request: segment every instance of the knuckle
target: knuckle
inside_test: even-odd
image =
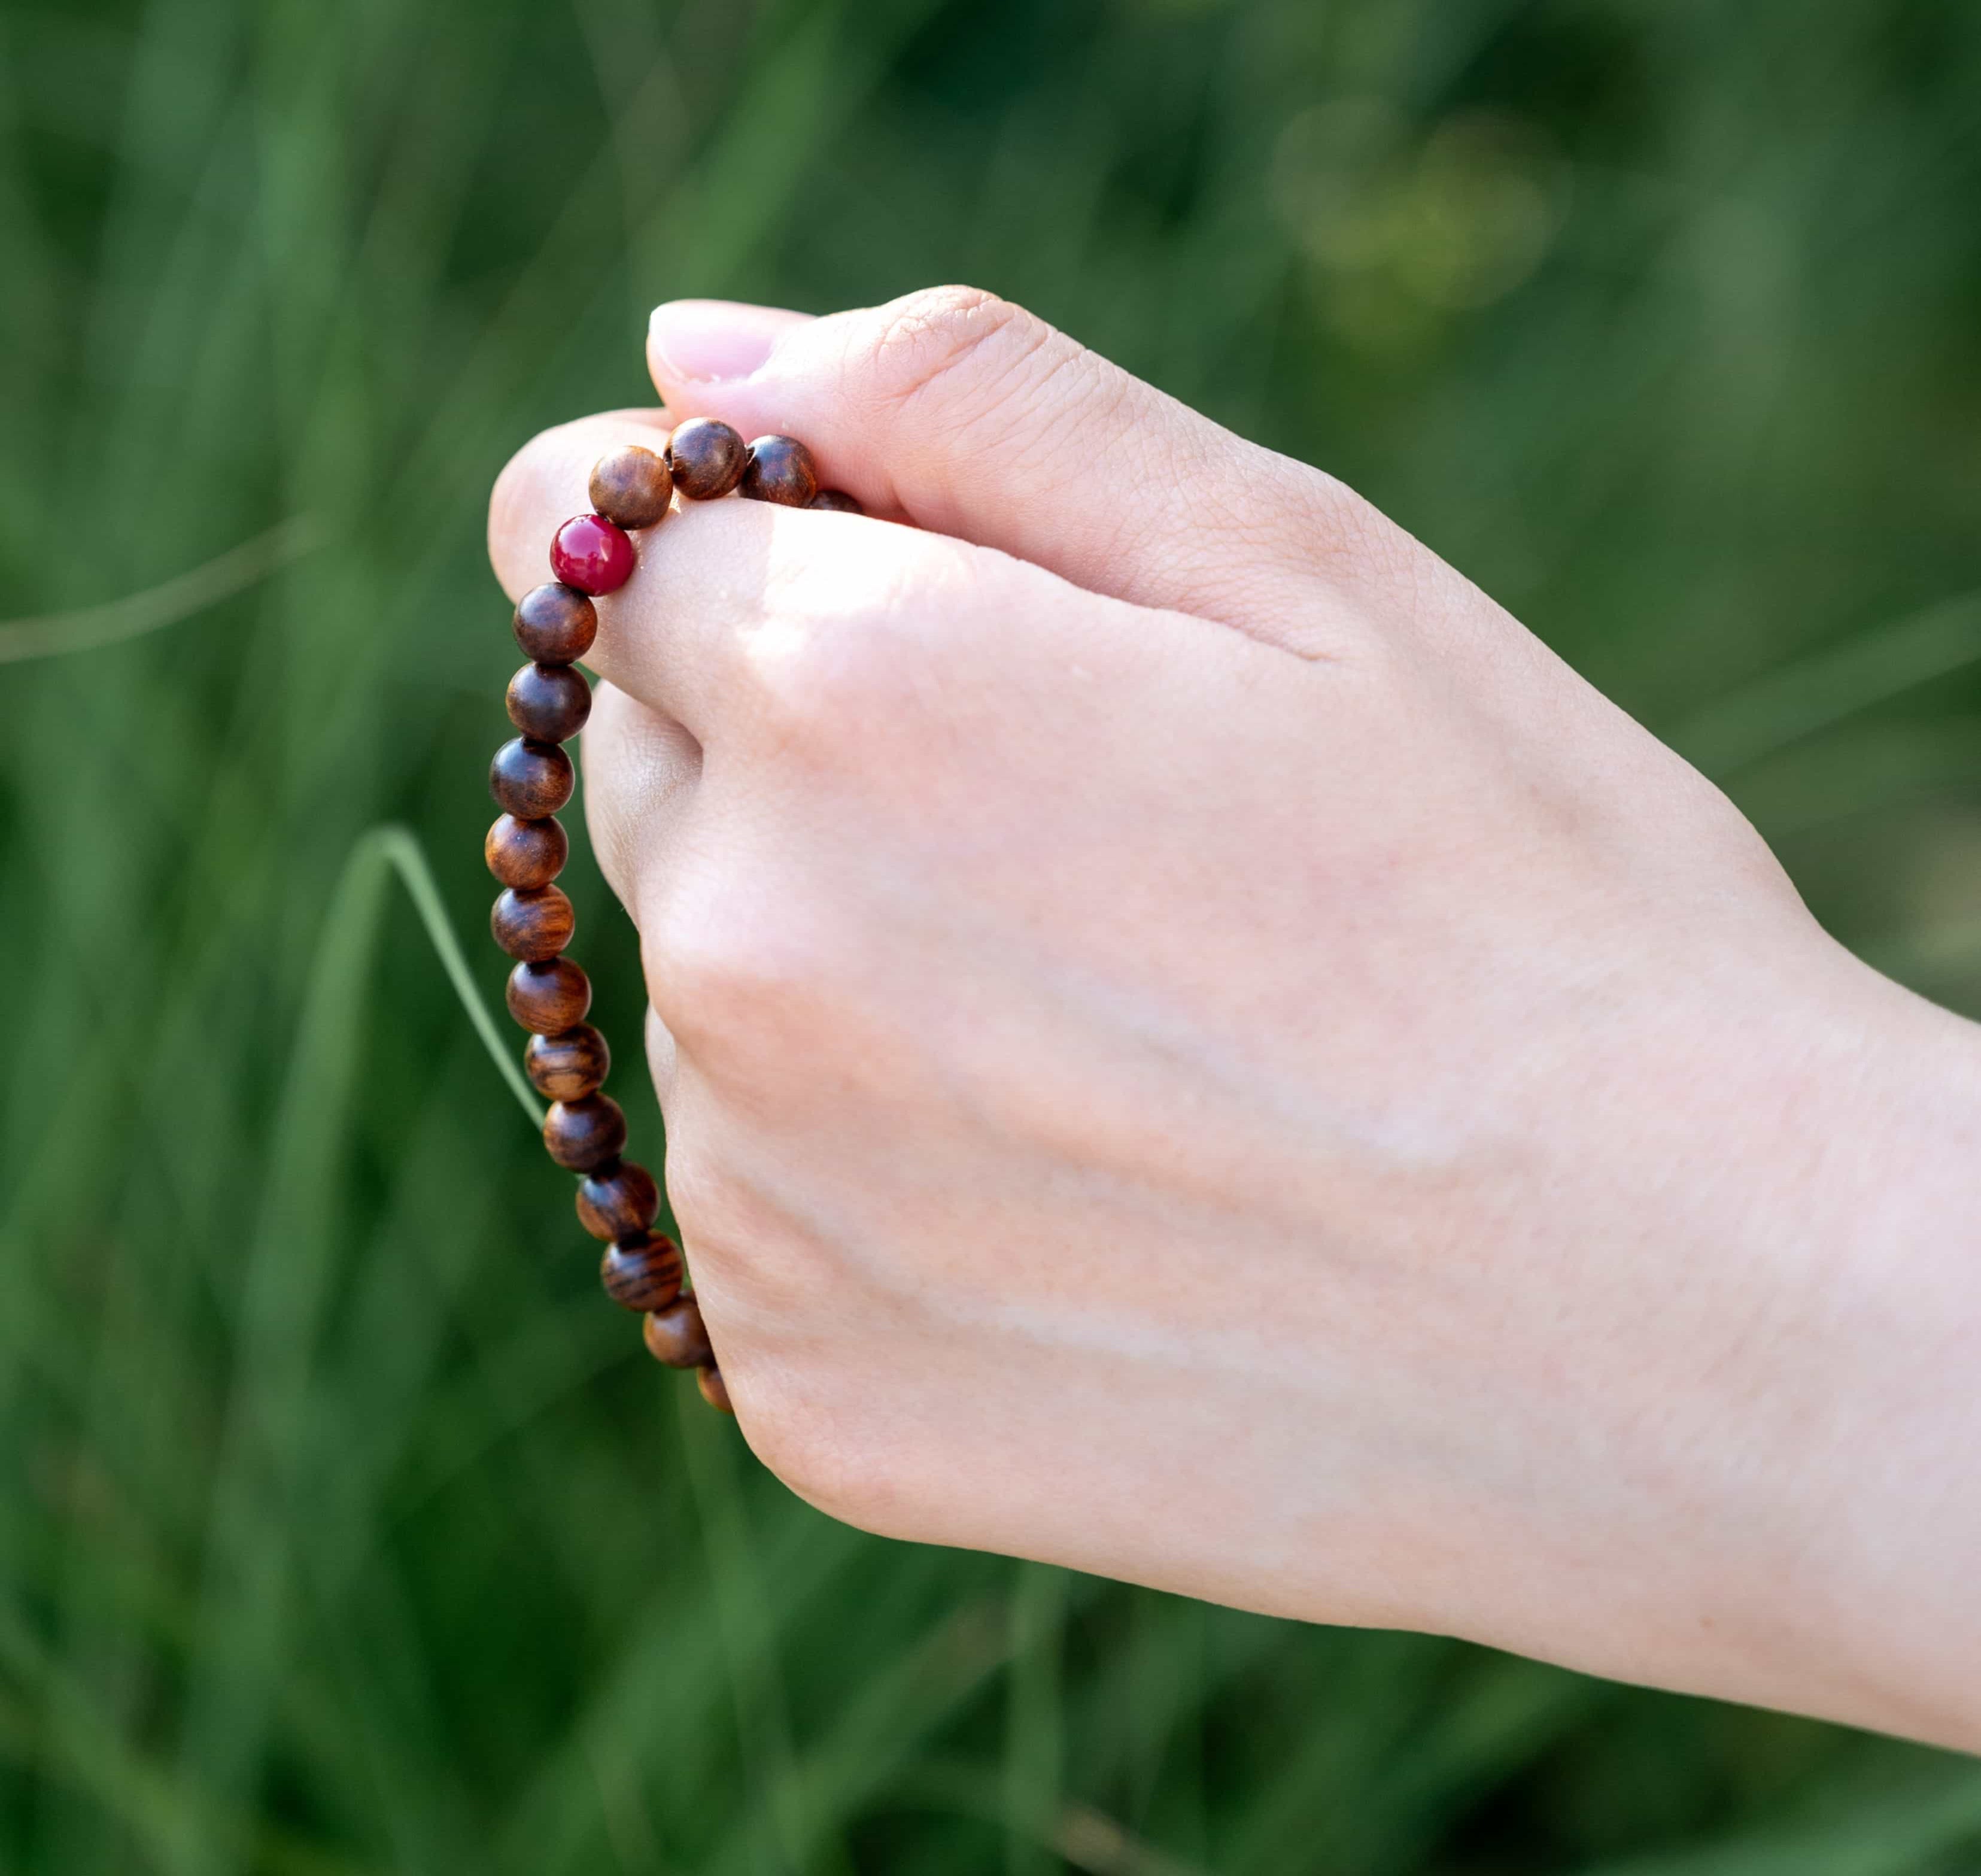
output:
[[[884,734],[896,745],[927,718],[934,674],[981,619],[985,608],[980,563],[961,544],[931,535],[882,563],[849,570],[835,589],[813,588],[774,612],[774,628],[758,636],[747,651],[749,707],[770,745],[817,769],[834,769],[862,761],[863,739]]]
[[[1035,315],[994,294],[963,286],[943,286],[912,293],[884,308],[867,343],[867,374],[884,402],[899,408],[924,402],[934,393],[956,403],[967,416],[974,405],[997,402],[1027,361],[1055,345],[1077,354],[1080,348]]]
[[[651,1005],[681,1049],[722,1079],[771,1078],[812,1035],[816,973],[807,960],[807,921],[801,911],[734,862],[721,868],[688,863],[679,868],[643,934],[645,972]]]
[[[904,1498],[890,1444],[872,1435],[862,1422],[857,1401],[837,1398],[842,1390],[832,1389],[831,1398],[775,1402],[752,1416],[748,1428],[751,1441],[759,1458],[787,1488],[814,1508],[841,1522],[877,1534],[904,1535]]]

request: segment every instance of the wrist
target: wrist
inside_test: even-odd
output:
[[[1719,1054],[1723,1088],[1733,1097],[1695,1145],[1720,1163],[1704,1182],[1717,1216],[1686,1221],[1704,1234],[1673,1275],[1700,1288],[1716,1319],[1689,1349],[1666,1343],[1676,1371],[1649,1364],[1630,1402],[1648,1518],[1636,1588],[1648,1620],[1622,1631],[1640,1658],[1616,1672],[1977,1749],[1981,1743],[1981,1620],[1973,1591],[1972,1559],[1981,1554],[1981,1497],[1973,1461],[1981,1441],[1981,1032],[1837,955],[1805,989],[1760,1019],[1768,1045],[1746,1022],[1729,1028]],[[1683,1325],[1691,1298],[1674,1295],[1671,1315]]]

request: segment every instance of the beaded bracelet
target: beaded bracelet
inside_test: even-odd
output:
[[[636,564],[631,533],[659,525],[674,496],[708,501],[731,494],[789,505],[861,512],[853,497],[820,488],[811,452],[791,438],[770,435],[748,445],[728,425],[694,418],[674,429],[663,453],[631,445],[611,452],[593,466],[588,487],[592,509],[559,527],[549,549],[553,580],[526,593],[514,609],[514,634],[528,658],[508,685],[507,712],[521,735],[498,749],[490,768],[490,789],[502,810],[484,844],[488,867],[504,886],[491,915],[495,941],[517,962],[507,984],[508,1008],[531,1036],[524,1058],[528,1079],[551,1101],[542,1133],[551,1158],[581,1176],[575,1208],[584,1229],[606,1244],[601,1277],[609,1296],[643,1318],[648,1350],[668,1367],[695,1369],[703,1398],[720,1411],[733,1411],[694,1297],[684,1290],[681,1249],[653,1227],[660,1190],[650,1171],[621,1156],[628,1135],[623,1110],[601,1090],[611,1062],[605,1038],[586,1021],[593,994],[586,974],[563,954],[574,931],[574,908],[554,881],[568,856],[568,839],[556,815],[573,793],[574,765],[560,745],[581,729],[591,712],[591,690],[574,664],[591,647],[598,623],[593,599],[623,586]]]

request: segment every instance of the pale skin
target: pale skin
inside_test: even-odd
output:
[[[764,308],[679,302],[656,314],[648,355],[664,409],[593,417],[538,436],[504,470],[491,505],[491,557],[512,595],[547,578],[546,547],[602,452],[697,415],[801,437],[874,519],[731,501],[689,508],[644,537],[634,580],[600,605],[598,707],[582,741],[586,810],[601,861],[641,931],[670,1195],[743,1434],[791,1488],[838,1518],[894,1536],[1008,1552],[1287,1617],[1446,1631],[1611,1676],[1794,1710],[1981,1751],[1981,1031],[1883,979],[1827,938],[1738,811],[1453,570],[1326,474],[1245,443],[1001,301],[945,288],[819,321]]]

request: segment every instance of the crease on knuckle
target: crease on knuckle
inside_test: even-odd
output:
[[[966,421],[1001,404],[1030,362],[1042,348],[1055,345],[1070,357],[1083,348],[1024,309],[981,289],[945,286],[912,294],[890,308],[871,342],[866,363],[878,396],[891,415],[905,414],[938,395],[954,397],[959,408],[945,414]]]

